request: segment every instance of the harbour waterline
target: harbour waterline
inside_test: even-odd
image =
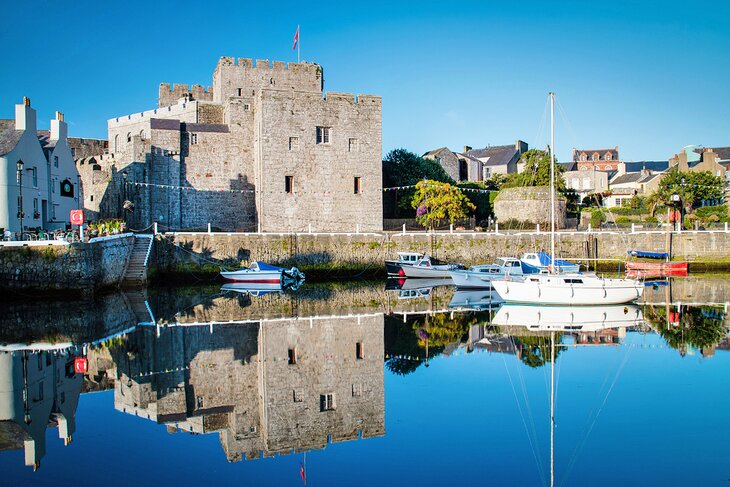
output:
[[[457,482],[496,485],[542,485],[549,481],[549,397],[550,333],[544,329],[493,325],[498,311],[449,307],[456,294],[451,287],[434,288],[427,296],[408,297],[385,289],[383,283],[341,282],[337,284],[307,284],[294,294],[257,296],[223,293],[219,286],[149,289],[147,317],[129,296],[109,298],[81,320],[73,322],[74,304],[48,306],[36,324],[19,304],[5,313],[26,322],[13,328],[5,321],[0,336],[4,354],[35,354],[28,363],[36,367],[40,343],[71,344],[72,353],[88,358],[89,368],[79,389],[73,440],[67,447],[55,436],[59,417],[45,434],[46,450],[36,473],[25,462],[22,448],[0,452],[4,483],[71,484],[88,474],[89,459],[102,471],[130,472],[103,476],[107,485],[128,484],[153,485],[175,481],[278,485],[309,485],[438,484]],[[720,484],[730,477],[722,453],[730,446],[723,416],[730,399],[730,390],[723,378],[729,370],[726,306],[730,288],[728,276],[698,276],[647,288],[644,303],[626,308],[641,312],[638,325],[591,330],[563,329],[556,350],[556,485]],[[48,334],[49,315],[60,319]]]

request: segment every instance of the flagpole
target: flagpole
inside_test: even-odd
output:
[[[297,52],[298,58],[297,62],[300,63],[300,51],[301,41],[300,26],[298,25],[297,31],[298,35],[297,44]]]

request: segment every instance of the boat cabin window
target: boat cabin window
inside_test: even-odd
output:
[[[572,284],[579,284],[583,283],[582,279],[570,278],[565,278],[564,281],[565,283]]]
[[[539,279],[535,278],[530,278],[530,281],[533,282],[539,282]]]

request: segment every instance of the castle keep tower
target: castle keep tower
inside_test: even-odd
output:
[[[209,224],[221,230],[284,232],[313,231],[382,231],[381,155],[382,151],[381,119],[382,105],[380,96],[323,93],[323,69],[314,63],[289,63],[221,57],[214,71],[212,87],[162,83],[159,87],[159,108],[112,119],[108,123],[110,153],[94,160],[93,171],[84,171],[85,206],[101,218],[115,216],[122,200],[132,201],[136,210],[126,218],[132,228],[142,228],[156,222],[171,229],[203,229]],[[86,174],[102,171],[104,178]],[[98,181],[112,181],[100,187]]]

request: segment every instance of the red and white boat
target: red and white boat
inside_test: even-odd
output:
[[[282,286],[290,283],[303,281],[305,277],[303,273],[296,268],[286,269],[260,262],[253,262],[249,267],[240,269],[235,271],[221,271],[221,275],[226,281],[253,284],[261,284]]]
[[[665,259],[661,262],[641,261],[627,261],[626,264],[627,271],[636,274],[646,276],[655,276],[659,275],[664,276],[686,276],[688,272],[688,261],[669,261],[669,253],[647,252],[631,250],[627,253],[633,257],[649,259]]]

